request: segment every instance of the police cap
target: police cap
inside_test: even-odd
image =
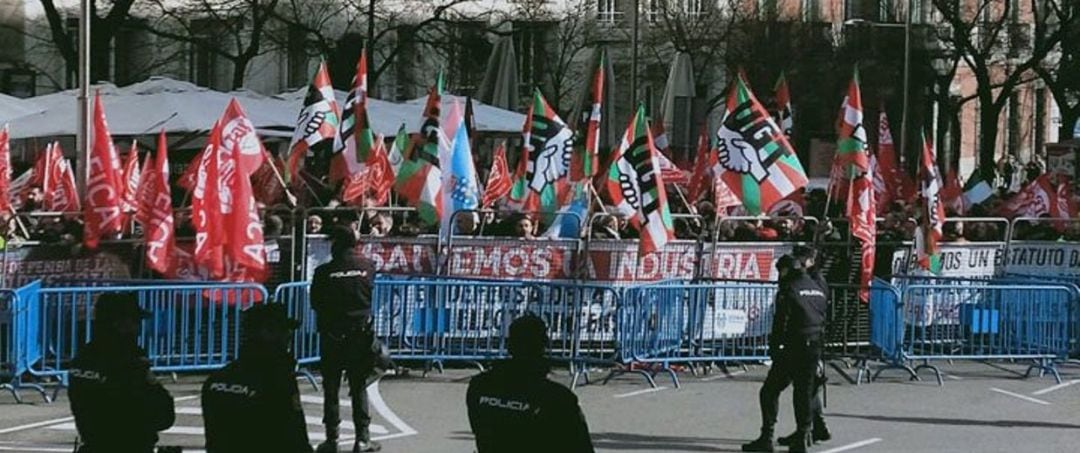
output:
[[[289,318],[285,306],[280,304],[268,303],[261,303],[246,309],[242,312],[243,329],[247,332],[253,332],[259,330],[294,330],[300,326],[299,321]]]
[[[791,255],[794,260],[795,267],[801,269],[807,269],[812,266],[817,254],[816,250],[810,247],[800,245],[794,247]]]
[[[136,321],[150,317],[150,312],[142,309],[139,305],[137,297],[132,293],[126,292],[124,293],[105,293],[100,296],[94,306],[94,318],[96,322],[110,323],[118,321]]]
[[[339,225],[333,228],[330,233],[330,238],[333,250],[351,250],[356,246],[357,242],[356,232],[347,226]]]
[[[781,272],[791,270],[794,268],[795,259],[790,255],[782,255],[777,261],[775,265],[776,270]]]

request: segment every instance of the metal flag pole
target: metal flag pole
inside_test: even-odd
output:
[[[89,161],[89,156],[92,131],[89,119],[91,114],[89,101],[90,87],[90,50],[91,0],[81,0],[79,22],[78,51],[79,55],[78,72],[78,129],[76,137],[76,172],[79,176],[76,180],[79,193],[85,193],[87,182],[90,176]]]

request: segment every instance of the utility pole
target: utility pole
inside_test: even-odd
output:
[[[632,45],[631,92],[632,103],[631,106],[631,112],[636,111],[638,103],[638,89],[639,67],[639,40],[640,22],[639,18],[640,10],[640,0],[634,0],[632,12]]]
[[[913,11],[912,2],[908,2],[906,9],[906,18],[904,28],[905,37],[904,48],[904,65],[902,107],[901,129],[900,140],[900,155],[905,156],[908,149],[906,145],[908,134],[910,90],[911,66],[911,31],[912,15]]]
[[[76,163],[75,168],[77,188],[80,194],[85,194],[86,187],[89,176],[89,159],[90,145],[92,137],[90,118],[91,114],[89,98],[90,94],[90,59],[91,36],[90,28],[91,24],[91,0],[81,0],[79,22],[78,50],[79,54],[78,81],[79,88],[78,95],[78,129],[76,139]]]

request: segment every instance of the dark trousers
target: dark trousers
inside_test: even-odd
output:
[[[812,420],[821,414],[821,399],[814,397],[815,384],[817,377],[817,368],[821,353],[821,346],[817,343],[788,346],[776,356],[759,394],[762,416],[762,433],[772,436],[779,412],[779,397],[782,391],[790,385],[794,387],[793,403],[797,427],[797,431],[804,434],[810,432]]]
[[[323,379],[324,411],[323,422],[327,429],[327,439],[336,439],[340,422],[340,410],[339,397],[342,377],[343,373],[348,380],[352,411],[352,416],[357,440],[370,441],[369,427],[371,420],[368,397],[366,393],[367,379],[373,372],[370,333],[359,332],[342,335],[321,335],[320,341],[321,353],[321,368]]]

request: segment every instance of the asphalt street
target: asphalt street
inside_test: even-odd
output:
[[[826,413],[834,439],[811,450],[817,452],[1074,452],[1080,436],[1080,365],[1062,365],[1062,385],[1047,377],[1022,378],[1025,364],[957,362],[942,365],[946,383],[940,388],[929,372],[922,381],[909,381],[901,372],[887,372],[877,382],[856,386],[837,370],[831,369]],[[655,390],[636,375],[623,375],[606,385],[588,384],[577,389],[598,452],[739,452],[739,445],[757,436],[759,425],[757,393],[768,367],[760,365],[697,376],[680,372],[682,387],[676,390],[670,378],[659,374]],[[477,371],[453,368],[442,374],[385,379],[369,388],[375,414],[373,435],[384,442],[384,452],[471,452],[473,445],[464,403],[467,382]],[[0,451],[45,451],[70,452],[75,434],[64,392],[55,403],[45,405],[35,393],[23,391],[24,403],[17,405],[9,393],[0,394]],[[162,445],[182,445],[187,452],[202,449],[202,422],[198,396],[199,376],[186,376],[168,385],[177,401],[178,417],[176,425],[162,436]],[[302,398],[312,443],[322,440],[321,397],[310,384],[301,381]],[[788,434],[794,427],[789,390],[783,400],[778,434]],[[566,371],[556,371],[551,377],[566,383]],[[346,437],[341,446],[350,446]]]

